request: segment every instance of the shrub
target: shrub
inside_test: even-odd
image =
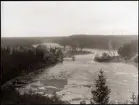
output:
[[[134,104],[138,104],[138,95],[135,95],[133,92],[131,98],[132,101],[129,103]]]
[[[39,94],[34,94],[26,93],[22,95],[20,94],[19,93],[15,88],[10,88],[12,87],[5,89],[2,91],[1,100],[2,98],[1,103],[4,104],[68,104],[68,102],[64,101],[61,100],[60,97],[55,94],[51,97],[47,96],[43,96]]]
[[[38,94],[23,94],[25,95],[21,95],[19,98],[18,103],[29,104],[68,104],[68,102],[62,101],[58,96],[54,95],[51,97],[46,96],[42,96]]]
[[[138,51],[137,45],[138,47],[137,41],[132,41],[131,43],[127,43],[123,45],[123,46],[118,49],[118,54],[122,57],[126,59],[129,59],[133,57]]]

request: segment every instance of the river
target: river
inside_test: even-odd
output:
[[[111,90],[110,99],[111,100],[123,101],[130,100],[130,99],[132,92],[138,93],[138,68],[132,64],[121,63],[99,63],[94,61],[94,54],[88,54],[86,55],[78,55],[76,56],[76,60],[74,61],[73,62],[71,58],[65,58],[63,63],[60,63],[52,67],[46,69],[42,71],[33,78],[33,82],[31,82],[26,85],[22,88],[19,88],[19,91],[22,93],[30,91],[34,93],[38,93],[44,95],[50,95],[56,92],[62,99],[70,102],[75,104],[80,102],[84,98],[89,104],[89,100],[91,96],[91,90],[94,86],[94,80],[98,78],[97,77],[99,70],[102,69],[107,79],[107,84]],[[33,77],[33,73],[28,76]]]

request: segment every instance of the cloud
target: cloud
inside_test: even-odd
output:
[[[1,2],[1,20],[2,36],[36,36],[34,35],[40,36],[38,35],[46,36],[50,35],[51,36],[59,36],[63,35],[64,36],[72,34],[84,33],[91,34],[118,34],[122,33],[131,34],[137,34],[138,32],[138,2],[136,1],[107,1],[91,1],[62,1],[58,2],[54,1],[30,1],[24,2],[26,1],[12,2],[5,1]]]

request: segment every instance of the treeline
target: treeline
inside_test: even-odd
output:
[[[50,43],[56,41],[54,40],[58,40],[64,37],[2,37],[1,40],[1,44],[3,44],[5,46],[10,46],[14,47],[21,46],[27,46],[36,44],[40,44],[44,42],[44,43],[49,42]]]
[[[5,38],[1,38],[1,44],[5,46],[10,46],[14,47],[23,46],[29,46],[34,44],[38,44],[42,42],[41,41],[39,38],[34,38],[28,37],[24,38],[16,37],[9,37],[11,38],[7,37],[3,37]]]
[[[57,43],[63,46],[65,46],[69,45],[73,47],[74,48],[78,47],[82,50],[84,48],[89,48],[104,49],[108,49],[108,41],[111,40],[114,48],[117,49],[123,45],[124,43],[128,43],[132,40],[134,40],[138,39],[138,36],[136,35],[87,35],[81,34],[79,35],[73,35],[65,37],[24,37],[20,38],[18,37],[8,38],[4,37],[6,38],[1,38],[1,43],[4,45],[17,46],[22,45],[20,46],[27,45],[31,45],[35,44],[44,43],[48,42]]]
[[[23,72],[27,72],[26,73],[42,68],[55,64],[62,61],[63,59],[63,54],[60,48],[52,48],[48,49],[45,45],[40,45],[35,48],[31,46],[17,46],[19,47],[3,46],[2,44],[1,49],[1,69],[0,73],[1,77],[1,85],[5,83],[7,81],[13,78]]]
[[[122,36],[118,35],[71,35],[73,36],[65,37],[64,37],[58,40],[53,40],[57,43],[65,47],[68,45],[75,49],[76,48],[78,47],[79,48],[82,50],[83,48],[87,48],[102,49],[108,49],[108,42],[111,41],[112,43],[113,49],[116,50],[121,47],[124,43],[128,43],[132,40],[136,40],[137,38],[137,36],[135,35],[120,35]]]

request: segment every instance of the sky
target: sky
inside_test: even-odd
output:
[[[67,36],[76,34],[101,35],[129,35],[134,34],[138,35],[138,1],[1,1],[1,37],[22,37],[51,36]]]

